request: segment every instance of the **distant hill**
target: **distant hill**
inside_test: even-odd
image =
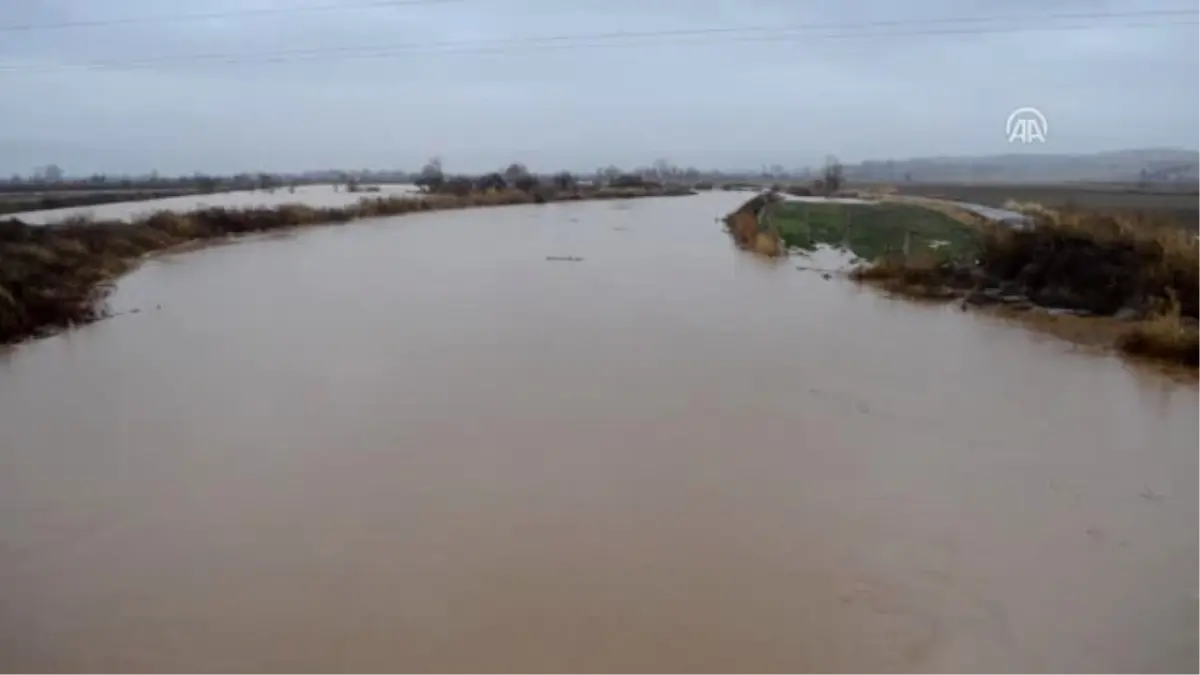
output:
[[[1196,185],[1200,178],[1200,151],[1172,149],[1134,149],[1082,155],[1028,153],[969,157],[935,157],[898,160],[869,161],[844,167],[847,178],[854,182],[984,183],[1056,183],[1079,182],[1122,183],[1172,183]]]

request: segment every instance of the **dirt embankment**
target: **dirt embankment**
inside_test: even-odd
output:
[[[239,209],[211,208],[185,213],[163,211],[132,222],[77,219],[45,226],[31,225],[15,219],[0,220],[0,344],[16,342],[29,337],[50,334],[62,328],[103,318],[107,313],[102,301],[111,281],[132,268],[145,255],[186,245],[233,236],[319,224],[343,223],[357,219],[425,211],[573,200],[630,198],[695,194],[688,190],[661,188],[585,189],[554,191],[540,189],[535,192],[508,190],[462,195],[435,194],[417,197],[366,198],[349,207],[319,208],[300,205]]]
[[[782,198],[777,193],[769,191],[757,195],[726,216],[724,220],[728,232],[737,246],[741,249],[772,257],[784,255],[787,251],[778,230],[771,225],[769,215],[769,206]]]

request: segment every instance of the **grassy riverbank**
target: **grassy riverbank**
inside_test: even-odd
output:
[[[772,224],[777,228],[784,243],[791,249],[811,250],[821,245],[843,248],[862,260],[874,260],[891,252],[902,251],[907,244],[911,250],[939,251],[942,257],[963,256],[974,246],[975,238],[973,232],[948,215],[919,206],[904,204],[873,204],[802,202],[782,202],[777,205],[771,217]]]
[[[1193,233],[1180,229],[1173,217],[1092,210],[1052,210],[1030,205],[1022,211],[1032,218],[1032,227],[1020,229],[904,203],[859,204],[778,202],[761,218],[745,218],[741,240],[750,241],[761,231],[775,233],[789,249],[811,250],[822,245],[842,249],[867,262],[852,271],[850,277],[910,297],[1000,308],[1009,316],[1024,316],[1043,327],[1058,320],[1071,323],[1070,331],[1053,331],[1084,339],[1089,325],[1095,329],[1084,341],[1102,341],[1124,352],[1196,367],[1200,355],[1200,337],[1196,331],[1200,289],[1200,244]],[[753,211],[751,202],[734,214]]]
[[[211,208],[185,213],[162,211],[132,222],[75,220],[43,226],[31,225],[14,219],[0,220],[0,344],[11,343],[105,317],[103,299],[112,281],[135,266],[145,255],[181,246],[233,236],[319,224],[343,223],[357,219],[407,214],[413,212],[573,200],[613,199],[694,194],[688,190],[667,187],[524,192],[517,189],[462,195],[435,194],[418,197],[367,198],[347,207],[320,208],[301,205],[239,209]]]
[[[761,197],[749,201],[726,218],[731,236],[740,247],[770,255],[783,255],[787,250],[808,252],[822,246],[842,249],[861,260],[870,261],[905,249],[935,253],[940,260],[968,256],[977,244],[974,230],[964,226],[963,218],[918,205],[902,203],[877,203],[782,201],[775,197]]]
[[[876,258],[874,264],[857,272],[857,277],[909,295],[939,298],[962,297],[964,305],[1001,305],[1023,312],[1047,307],[1058,312],[1121,320],[1126,324],[1112,345],[1125,352],[1196,367],[1200,353],[1200,340],[1196,324],[1200,286],[1197,238],[1171,222],[1160,222],[1151,217],[1116,216],[1094,211],[1030,211],[1034,226],[1018,230],[999,224],[985,224],[971,232],[976,242],[955,256],[944,256],[921,248],[904,255],[891,254]]]

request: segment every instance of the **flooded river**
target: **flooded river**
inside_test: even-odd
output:
[[[388,184],[379,186],[363,186],[364,190],[370,188],[376,191],[352,192],[329,185],[311,185],[297,186],[294,191],[284,188],[267,191],[233,191],[74,207],[69,207],[5,214],[4,218],[15,218],[30,224],[50,224],[71,218],[85,217],[95,220],[132,220],[162,210],[185,212],[210,207],[235,208],[277,207],[286,204],[302,204],[314,207],[339,207],[351,205],[366,197],[410,197],[421,193],[417,186],[409,184]]]
[[[745,197],[721,195],[435,213],[321,228],[159,259],[123,280],[113,307],[142,310],[0,354],[0,668],[5,670],[170,671],[729,671],[1193,670],[1197,668],[1197,389],[974,315],[887,299],[869,290],[737,253],[714,220]]]

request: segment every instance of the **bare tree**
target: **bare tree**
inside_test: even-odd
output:
[[[623,171],[618,167],[614,165],[609,165],[602,170],[601,174],[601,178],[603,182],[610,184],[623,175]]]
[[[514,185],[523,178],[529,175],[529,172],[526,166],[519,162],[515,162],[511,164],[504,170],[503,175],[509,183]]]
[[[576,183],[574,176],[570,172],[564,171],[555,175],[554,179],[554,183],[557,188],[562,191],[569,191],[575,189]]]
[[[486,192],[493,190],[500,191],[508,188],[508,183],[502,174],[498,172],[493,172],[480,177],[475,183],[476,189]]]
[[[539,188],[540,184],[538,177],[530,173],[526,172],[515,179],[511,184],[517,189],[528,193],[532,193]]]
[[[654,161],[652,169],[655,176],[661,180],[666,178],[674,173],[674,168],[669,160],[660,158]]]
[[[210,194],[216,191],[219,186],[219,181],[215,178],[208,176],[202,176],[197,179],[197,184],[198,188],[201,193]]]
[[[433,157],[424,165],[419,176],[415,182],[417,186],[428,192],[437,192],[445,183],[445,178],[440,157]]]
[[[836,157],[831,155],[826,158],[825,166],[823,172],[823,185],[827,194],[832,195],[837,193],[844,185],[844,169]]]
[[[456,177],[445,180],[443,187],[444,191],[457,196],[462,197],[467,196],[474,188],[474,183],[470,178],[464,177]]]

